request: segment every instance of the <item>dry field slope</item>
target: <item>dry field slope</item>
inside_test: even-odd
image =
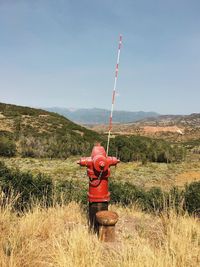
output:
[[[117,211],[120,217],[119,221],[116,228],[117,238],[116,242],[107,244],[99,242],[95,234],[88,233],[86,214],[81,209],[79,205],[75,203],[71,203],[67,206],[50,208],[49,210],[42,209],[38,206],[31,212],[29,212],[20,217],[10,211],[8,206],[6,210],[0,210],[0,266],[5,267],[45,267],[49,266],[56,267],[73,267],[77,266],[98,267],[107,266],[112,267],[123,266],[165,266],[169,267],[178,266],[182,267],[195,266],[199,266],[200,262],[200,226],[198,220],[187,215],[177,216],[173,212],[156,217],[152,215],[146,214],[134,208],[128,208],[126,209],[112,205],[111,209]]]

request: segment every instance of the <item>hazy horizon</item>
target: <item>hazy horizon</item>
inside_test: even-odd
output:
[[[123,34],[123,42],[120,63],[115,110],[155,112],[162,114],[188,114],[200,112],[200,78],[199,74],[200,64],[200,1],[172,0],[167,1],[157,0],[127,0],[122,2],[117,0],[102,1],[82,0],[84,1],[22,0],[17,1],[9,0],[0,3],[0,29],[1,33],[0,48],[0,102],[36,107],[55,107],[96,108],[110,109],[116,61],[119,34]]]
[[[90,109],[88,110],[97,109],[110,111],[110,109],[109,108],[99,107],[89,107],[91,108],[85,107],[72,107],[54,106],[44,106],[30,105],[14,103],[10,103],[2,102],[3,103],[13,105],[17,105],[25,107],[29,107],[39,109],[45,109],[43,110],[54,108],[71,110],[77,111],[75,110],[86,109]],[[160,115],[190,115],[194,113],[196,113],[200,114],[200,112],[184,113],[160,113],[154,110],[130,110],[116,109],[115,107],[114,111],[131,112],[147,112],[152,113],[150,112],[156,113]]]

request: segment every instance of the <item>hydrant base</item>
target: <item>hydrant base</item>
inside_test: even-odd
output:
[[[98,229],[99,227],[98,223],[96,219],[96,213],[99,211],[108,210],[108,202],[90,202],[89,205],[89,216],[88,221],[90,229],[91,230],[92,230],[96,233],[98,233]]]
[[[99,240],[106,242],[114,242],[115,240],[115,224],[117,223],[118,219],[118,215],[116,212],[110,211],[100,211],[96,213],[96,217],[97,221],[99,224],[99,233],[98,231]]]
[[[99,240],[105,242],[114,242],[115,240],[115,226],[106,226],[100,225],[99,228],[99,232],[98,237],[99,235]]]

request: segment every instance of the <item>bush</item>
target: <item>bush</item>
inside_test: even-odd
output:
[[[92,144],[86,141],[82,142],[82,140],[78,140],[65,133],[65,136],[59,137],[61,136],[51,136],[35,137],[30,135],[25,137],[26,136],[21,136],[19,140],[20,148],[20,152],[23,158],[24,157],[49,158],[62,158],[66,159],[67,158],[71,155],[80,155],[84,153],[84,154],[91,153],[92,145]]]
[[[60,204],[64,204],[68,203],[72,201],[75,201],[85,205],[86,203],[87,205],[87,187],[85,183],[79,181],[67,180],[65,181],[58,181],[56,182],[55,191],[56,191],[55,194],[56,202]]]
[[[0,162],[0,186],[1,190],[4,194],[4,204],[8,203],[6,201],[11,198],[15,198],[16,200],[13,206],[14,209],[20,211],[24,211],[24,209],[31,208],[35,201],[46,207],[53,205],[54,203],[61,204],[65,204],[74,201],[79,202],[83,204],[87,204],[87,187],[85,183],[81,183],[76,181],[69,180],[65,181],[56,181],[54,185],[52,179],[46,175],[40,174],[34,176],[28,172],[21,172],[18,170],[12,170],[6,167],[6,165],[2,162]]]
[[[14,141],[5,136],[1,136],[0,139],[0,156],[10,157],[15,156],[16,152],[16,146]]]
[[[152,188],[148,191],[145,191],[143,188],[139,187],[127,182],[126,183],[110,181],[111,201],[111,203],[119,203],[125,206],[129,205],[134,203],[138,205],[142,210],[146,211],[155,212],[159,212],[163,210],[165,206],[165,197],[167,197],[167,194],[163,192],[160,188]]]
[[[187,185],[186,184],[185,191],[185,206],[187,211],[191,214],[192,213],[196,213],[194,214],[200,215],[200,182],[192,182],[191,184]]]
[[[174,162],[179,162],[183,160],[185,156],[185,149],[182,147],[173,145],[173,146],[169,143],[163,140],[155,140],[147,137],[135,136],[128,136],[130,137],[122,136],[118,136],[112,140],[110,147],[110,154],[115,155],[117,154],[121,161],[125,162],[137,160],[141,161],[145,164],[147,161],[156,162],[163,162],[167,163]]]
[[[52,205],[53,188],[53,184],[51,179],[43,174],[39,174],[35,176],[28,172],[21,172],[18,170],[12,170],[7,168],[4,163],[0,162],[0,187],[4,194],[5,198],[16,197],[16,201],[14,204],[14,208],[18,210],[23,210],[30,207],[33,201],[38,201],[42,203],[46,206]]]
[[[126,182],[126,183],[111,181],[110,183],[111,199],[111,203],[119,203],[125,206],[135,203],[139,205],[142,210],[150,212],[160,212],[172,208],[178,212],[182,212],[184,210],[190,213],[200,214],[200,182],[194,182],[187,186],[186,186],[185,190],[181,190],[177,187],[172,188],[169,192],[165,192],[158,188],[154,187],[147,191],[146,192],[143,188],[137,187],[134,185]]]
[[[134,185],[130,183],[126,182],[124,183],[120,182],[110,181],[109,186],[109,187],[111,194],[111,203],[119,203],[123,205],[124,206],[126,206],[130,204],[135,203],[139,204],[140,206],[143,205],[145,197],[145,191],[141,188],[137,187]]]
[[[145,208],[150,211],[160,212],[165,208],[166,204],[166,198],[168,197],[167,193],[165,193],[160,189],[162,188],[154,187],[148,191],[146,192],[145,201]]]
[[[169,202],[168,206],[171,206],[175,208],[175,210],[179,211],[180,210],[182,212],[184,208],[185,196],[185,191],[181,189],[177,188],[179,187],[174,186],[170,191],[168,202]]]

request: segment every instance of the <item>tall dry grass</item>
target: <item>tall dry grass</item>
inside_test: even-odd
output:
[[[47,209],[42,208],[38,205],[35,205],[34,209],[21,215],[14,213],[8,205],[0,210],[0,266],[5,267],[48,267],[72,267],[77,266],[98,267],[144,266],[167,266],[171,267],[176,266],[184,267],[200,265],[200,222],[196,219],[187,215],[176,215],[173,211],[157,216],[146,214],[135,208],[124,208],[116,206],[110,207],[119,213],[120,219],[116,228],[117,239],[115,243],[105,244],[98,241],[97,237],[93,234],[88,232],[86,214],[77,203],[71,203],[66,206],[57,206]]]

